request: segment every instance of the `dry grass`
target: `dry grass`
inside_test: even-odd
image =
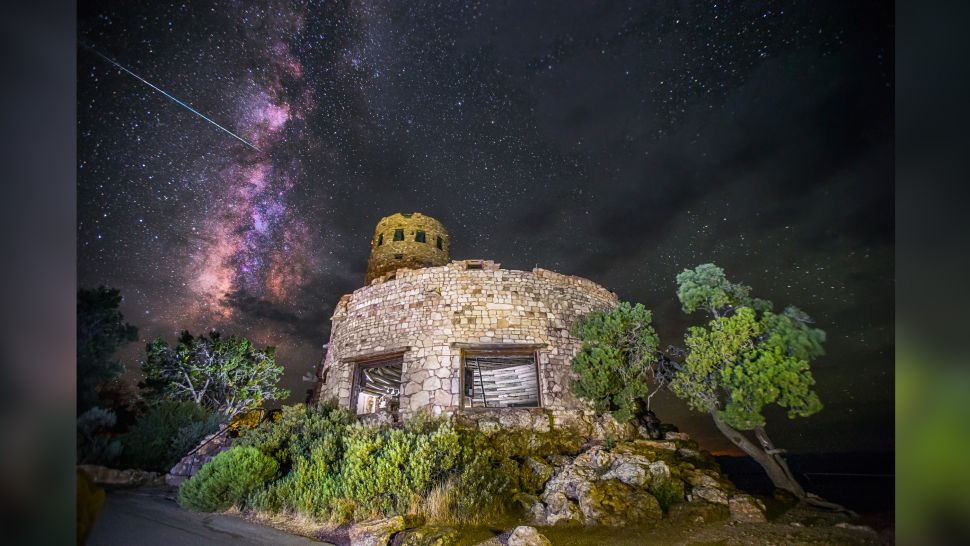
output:
[[[458,513],[456,509],[457,503],[458,485],[456,477],[452,476],[434,486],[425,498],[421,499],[420,506],[417,511],[423,514],[430,523],[439,524],[445,524],[464,523],[467,518]]]
[[[260,511],[248,510],[244,511],[234,507],[224,513],[256,523],[278,529],[292,534],[315,538],[324,533],[333,531],[338,525],[333,523],[319,521],[306,515],[293,512],[285,512],[275,513]]]

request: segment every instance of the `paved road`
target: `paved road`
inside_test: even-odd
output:
[[[301,546],[313,545],[322,546],[329,544],[293,535],[271,528],[254,524],[235,517],[216,514],[202,514],[182,510],[175,501],[172,492],[163,490],[138,489],[109,491],[105,505],[89,537],[88,546],[151,546],[214,545],[238,546],[259,545]]]

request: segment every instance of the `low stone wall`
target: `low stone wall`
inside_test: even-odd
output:
[[[195,450],[187,455],[174,466],[165,477],[165,482],[171,486],[178,486],[196,473],[217,454],[228,449],[233,439],[228,435],[229,429],[225,424],[220,430],[203,438]]]

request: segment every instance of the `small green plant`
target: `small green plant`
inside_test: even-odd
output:
[[[189,510],[205,512],[223,511],[235,505],[240,505],[257,490],[276,477],[279,469],[277,461],[252,447],[234,447],[217,455],[200,469],[197,474],[182,484],[178,493],[178,503]]]

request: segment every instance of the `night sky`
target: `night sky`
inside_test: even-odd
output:
[[[215,328],[277,347],[292,401],[301,401],[311,384],[300,380],[320,361],[329,335],[329,318],[339,297],[361,286],[375,223],[392,212],[422,212],[443,221],[450,233],[453,259],[490,258],[511,269],[545,268],[588,278],[653,309],[663,343],[678,343],[686,325],[702,319],[681,314],[673,280],[682,269],[713,261],[764,298],[804,308],[828,334],[827,355],[813,365],[825,411],[808,419],[789,421],[780,413],[769,413],[769,429],[777,444],[799,452],[893,449],[893,36],[891,2],[438,2],[158,2],[81,2],[78,38],[259,148],[254,150],[83,47],[78,48],[78,284],[117,286],[124,295],[123,311],[144,340]],[[706,415],[692,414],[670,395],[654,400],[659,416],[692,433],[710,450],[727,448]],[[136,342],[122,356],[136,370],[144,345]]]

